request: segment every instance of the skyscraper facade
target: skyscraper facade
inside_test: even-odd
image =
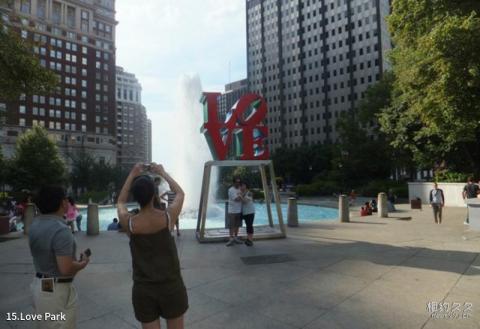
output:
[[[231,109],[234,104],[244,95],[248,92],[248,80],[246,79],[236,81],[232,82],[225,85],[225,92],[219,97],[218,102],[218,107],[219,117],[221,120],[225,120],[227,112]]]
[[[134,74],[126,72],[122,67],[116,67],[116,79],[117,121],[117,140],[118,150],[117,159],[119,164],[126,169],[130,169],[135,164],[139,162],[150,162],[151,158],[149,154],[151,148],[150,144],[152,139],[148,137],[150,128],[148,122],[145,108],[141,102],[141,94],[142,88]]]
[[[267,123],[270,129],[269,144],[271,151],[281,147],[295,148],[301,145],[309,145],[319,143],[333,143],[338,141],[339,136],[336,130],[336,121],[343,113],[354,112],[367,87],[380,79],[383,73],[389,66],[386,55],[391,48],[391,42],[384,18],[390,13],[390,0],[247,0],[247,61],[249,90],[264,95],[269,105]]]
[[[56,141],[67,162],[70,154],[83,147],[98,160],[116,164],[116,151],[115,56],[115,0],[14,0],[0,2],[0,18],[4,25],[16,32],[24,39],[32,43],[33,47],[32,51],[39,59],[41,65],[58,75],[59,84],[55,91],[48,95],[22,95],[18,101],[8,102],[0,100],[0,108],[5,108],[7,114],[6,123],[2,130],[2,141],[7,156],[11,155],[16,137],[29,127],[39,125],[45,127]]]
[[[146,155],[147,161],[148,163],[152,162],[152,123],[151,119],[147,119],[147,129],[145,133],[146,137],[145,136],[146,143],[147,157]]]

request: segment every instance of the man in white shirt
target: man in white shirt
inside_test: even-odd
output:
[[[226,245],[231,246],[235,244],[235,243],[240,244],[244,243],[238,238],[239,227],[242,225],[242,220],[241,216],[242,210],[242,196],[240,188],[241,184],[241,180],[237,177],[233,181],[233,186],[230,187],[228,191],[228,208],[229,226],[230,238]]]
[[[431,205],[433,210],[435,223],[441,224],[442,220],[442,209],[444,206],[445,200],[443,190],[439,189],[437,183],[434,183],[434,187],[435,188],[430,191],[430,197],[429,195]]]

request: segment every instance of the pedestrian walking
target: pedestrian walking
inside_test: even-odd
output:
[[[469,177],[467,181],[467,183],[464,187],[462,194],[464,200],[466,201],[469,199],[477,198],[478,194],[480,193],[480,189],[478,185],[473,182],[473,178]],[[468,206],[467,207],[467,216],[465,220],[464,224],[469,225],[469,221]]]
[[[445,202],[445,199],[443,190],[438,188],[438,184],[434,182],[434,187],[430,192],[429,197],[431,206],[433,210],[434,217],[435,223],[440,224],[441,224],[442,220],[442,210],[444,206]]]

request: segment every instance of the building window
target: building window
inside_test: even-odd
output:
[[[21,114],[25,114],[26,112],[26,107],[24,105],[20,105],[19,108],[19,113]]]
[[[89,30],[89,12],[87,11],[82,10],[81,13],[81,30],[85,32],[88,32]]]
[[[30,14],[31,12],[31,0],[21,0],[20,7],[20,11],[23,13]]]
[[[67,9],[67,25],[71,28],[75,28],[75,27],[76,19],[75,21],[76,15],[76,11],[74,7],[68,6]]]
[[[41,19],[43,19],[47,18],[47,0],[37,0],[37,17]]]
[[[60,24],[61,22],[61,3],[55,1],[53,2],[52,11],[52,19],[55,24]]]

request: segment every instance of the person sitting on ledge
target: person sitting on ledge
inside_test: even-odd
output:
[[[107,228],[108,231],[115,231],[119,230],[118,218],[114,218],[112,223],[109,224]]]
[[[378,210],[377,201],[374,199],[372,199],[370,205],[371,203],[372,213],[374,213],[378,212]]]
[[[373,209],[370,204],[369,202],[365,202],[365,206],[364,206],[367,213],[367,215],[372,215],[373,211]]]
[[[365,206],[362,206],[360,211],[360,215],[361,217],[368,216],[368,211]]]

